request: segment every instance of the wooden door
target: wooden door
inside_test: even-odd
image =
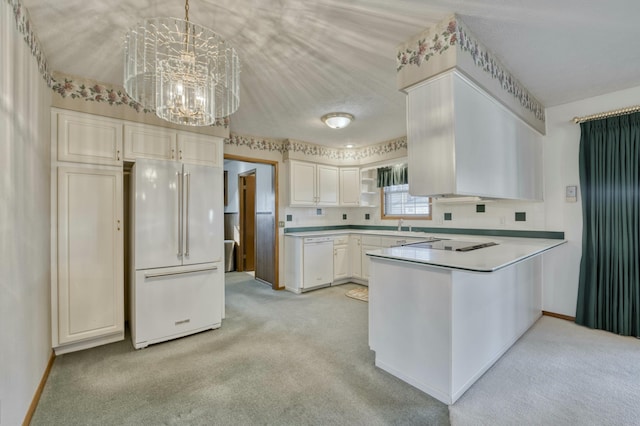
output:
[[[239,182],[238,188],[239,190],[240,230],[239,260],[238,271],[255,271],[255,261],[256,249],[255,245],[256,237],[256,180],[255,169],[247,174],[239,175]]]

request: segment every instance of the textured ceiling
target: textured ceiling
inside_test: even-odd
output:
[[[288,138],[338,147],[351,143],[362,146],[406,135],[404,95],[396,89],[395,58],[397,45],[457,12],[476,37],[498,56],[505,66],[547,107],[640,85],[640,24],[640,2],[636,0],[348,0],[190,0],[190,21],[212,28],[229,41],[237,50],[242,64],[240,109],[231,117],[231,131],[239,134],[275,138]],[[52,70],[121,85],[123,64],[122,43],[127,29],[141,19],[156,16],[184,17],[184,3],[177,0],[23,0]],[[355,122],[345,129],[331,130],[320,122],[322,114],[343,110],[356,116]]]

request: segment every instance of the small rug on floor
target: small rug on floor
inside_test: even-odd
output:
[[[345,294],[348,297],[363,301],[368,302],[368,288],[364,287],[365,288],[358,288],[347,291]]]

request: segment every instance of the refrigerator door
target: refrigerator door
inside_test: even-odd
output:
[[[173,162],[156,160],[137,159],[132,171],[132,180],[134,180],[134,207],[135,269],[138,270],[161,267],[178,266],[182,264],[179,222],[180,217],[179,210],[182,192],[180,185],[182,177],[182,164]]]
[[[184,219],[184,252],[183,261],[184,265],[223,261],[223,236],[224,228],[223,205],[223,170],[219,167],[184,164],[184,207],[183,211]]]

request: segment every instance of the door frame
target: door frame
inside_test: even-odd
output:
[[[246,206],[244,194],[240,195],[241,190],[240,185],[244,178],[254,175],[254,181],[257,176],[257,169],[255,168],[238,174],[239,212],[240,247],[239,260],[237,258],[236,266],[239,271],[246,271],[246,236],[246,221],[247,217],[246,210]],[[255,274],[256,254],[257,256],[256,249],[257,249],[256,242],[256,217],[255,200],[254,198],[253,226],[254,230],[253,247],[254,256],[253,263],[253,270]],[[254,188],[254,197],[255,197],[257,188]]]
[[[280,279],[279,260],[280,256],[279,245],[279,230],[278,226],[279,218],[279,175],[278,177],[279,168],[278,170],[279,162],[277,161],[248,157],[230,154],[225,153],[223,157],[226,160],[230,160],[261,164],[266,164],[274,167],[274,178],[273,182],[274,188],[274,200],[275,225],[274,234],[275,236],[273,249],[275,254],[274,262],[275,278],[274,283],[272,283],[272,289],[277,290],[283,290],[284,286],[279,285]]]

